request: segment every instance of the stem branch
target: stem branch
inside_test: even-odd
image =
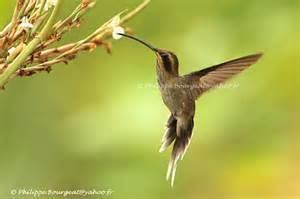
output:
[[[22,64],[27,58],[35,49],[38,45],[46,39],[51,33],[52,26],[54,25],[55,21],[55,19],[58,14],[59,9],[63,0],[57,0],[57,3],[54,9],[51,14],[50,18],[49,18],[47,23],[42,30],[38,36],[33,39],[23,51],[19,55],[8,67],[0,76],[0,88],[5,86],[4,85],[6,84],[10,77],[12,75],[20,68]]]

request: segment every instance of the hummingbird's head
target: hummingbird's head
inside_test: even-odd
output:
[[[157,62],[158,66],[159,66],[165,70],[166,72],[178,75],[178,68],[179,62],[177,57],[173,52],[166,50],[161,49],[157,49],[156,55],[157,57]]]
[[[172,52],[167,50],[161,49],[156,48],[149,44],[137,38],[130,35],[125,34],[121,33],[118,33],[118,34],[136,41],[142,44],[147,47],[155,53],[157,57],[157,61],[158,69],[161,70],[165,71],[165,72],[173,74],[178,75],[178,66],[179,64],[177,56]]]

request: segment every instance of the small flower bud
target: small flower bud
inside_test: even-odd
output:
[[[124,34],[125,32],[124,28],[123,28],[120,26],[113,28],[112,37],[116,40],[118,40],[122,38],[123,36],[118,33],[120,33]]]
[[[25,29],[29,29],[33,28],[33,24],[30,23],[27,16],[24,16],[21,21],[20,27],[21,27]]]

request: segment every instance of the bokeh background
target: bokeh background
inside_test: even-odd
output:
[[[146,199],[161,198],[209,199],[220,198],[278,198],[283,199],[300,198],[300,119],[300,60],[300,0],[255,0],[251,1],[233,0],[221,1],[217,0],[163,1],[154,0],[145,11],[128,23],[138,36],[159,47],[173,50],[179,56],[181,64],[180,69],[183,74],[230,59],[260,51],[266,54],[260,62],[228,83],[239,85],[233,88],[215,90],[203,96],[197,103],[194,137],[185,159],[179,165],[174,189],[164,180],[170,151],[162,154],[158,153],[160,141],[169,114],[162,101],[158,90],[149,85],[155,84],[155,56],[147,49],[129,40],[113,41],[113,54],[109,55],[102,49],[82,55],[68,66],[58,64],[52,74],[40,74],[28,79],[18,79],[9,83],[6,91],[0,94],[0,186],[1,198],[11,198],[10,190],[20,188],[70,190],[83,189],[110,189],[114,191],[112,198],[142,198]],[[73,41],[85,36],[112,16],[125,8],[134,8],[141,0],[100,0],[97,5],[86,17],[82,27],[67,36],[64,42]],[[0,0],[0,27],[4,26],[11,16],[15,2]],[[65,17],[80,0],[67,0],[60,15]]]

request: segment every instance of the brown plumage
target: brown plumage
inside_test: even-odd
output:
[[[162,140],[162,144],[159,151],[163,153],[173,142],[173,147],[167,173],[167,180],[171,179],[171,184],[173,187],[177,165],[179,159],[183,159],[185,153],[190,143],[194,125],[195,101],[205,92],[223,83],[227,80],[238,74],[256,62],[261,58],[262,54],[260,53],[247,56],[236,59],[185,75],[180,76],[178,70],[179,64],[177,56],[173,53],[169,51],[155,48],[141,40],[129,35],[123,34],[119,34],[137,41],[143,44],[154,51],[157,57],[157,63],[156,67],[157,79],[164,104],[166,105],[171,113],[166,126],[167,128]]]

